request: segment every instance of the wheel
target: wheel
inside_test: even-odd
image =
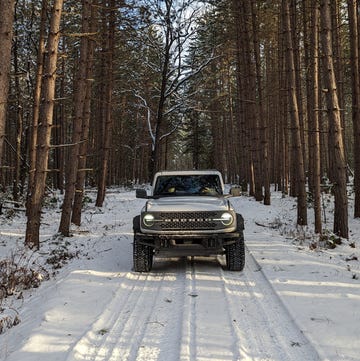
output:
[[[133,217],[133,229],[134,235],[136,232],[140,232],[140,215]]]
[[[231,271],[241,271],[244,269],[245,263],[245,247],[244,240],[245,239],[241,238],[237,240],[236,241],[236,242],[230,245],[226,246],[225,251],[226,255],[226,259],[227,269]]]
[[[153,262],[153,248],[149,246],[145,245],[139,243],[139,240],[136,235],[137,232],[140,232],[140,215],[133,218],[134,241],[133,246],[133,267],[135,272],[150,272]]]
[[[153,248],[149,246],[141,244],[139,242],[135,234],[134,238],[133,249],[133,263],[134,271],[137,272],[150,272],[152,268],[153,260]]]
[[[245,264],[245,245],[243,233],[244,225],[244,221],[241,215],[237,214],[238,231],[240,235],[239,239],[234,243],[225,247],[226,263],[228,270],[233,271],[243,271]]]

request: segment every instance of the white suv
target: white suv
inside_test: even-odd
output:
[[[224,195],[224,185],[221,173],[217,171],[209,170],[205,171],[167,171],[156,173],[153,181],[151,194],[148,196],[145,190],[141,189],[136,190],[137,198],[148,199],[139,216],[133,219],[134,240],[133,249],[133,256],[134,270],[138,272],[149,272],[152,267],[154,253],[160,256],[207,256],[221,254],[226,254],[227,268],[232,271],[242,271],[245,264],[245,249],[243,232],[244,226],[243,217],[235,212],[229,200],[229,195]]]

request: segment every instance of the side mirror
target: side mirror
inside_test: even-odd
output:
[[[136,198],[148,199],[146,198],[148,198],[147,193],[145,189],[136,189]]]
[[[241,196],[241,187],[239,186],[234,186],[230,188],[230,195],[234,197]]]

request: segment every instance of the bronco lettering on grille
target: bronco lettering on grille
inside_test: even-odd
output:
[[[217,222],[213,220],[219,217],[218,212],[186,212],[182,213],[174,212],[175,213],[166,212],[159,215],[159,220],[157,225],[160,229],[167,230],[194,229],[205,230],[209,229],[209,230],[217,228]]]

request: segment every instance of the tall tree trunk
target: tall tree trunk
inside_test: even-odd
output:
[[[291,24],[291,30],[293,43],[294,65],[295,69],[296,87],[297,101],[298,105],[299,117],[300,134],[301,140],[303,157],[304,167],[304,172],[306,172],[306,139],[304,130],[306,126],[305,123],[304,111],[303,102],[303,93],[301,63],[300,45],[299,35],[300,31],[297,29],[299,28],[298,21],[299,16],[298,1],[296,0],[291,0],[290,8]],[[304,4],[305,0],[299,3]],[[295,174],[297,172],[295,168]]]
[[[250,179],[252,178],[253,188],[250,185],[250,190],[258,202],[263,200],[261,169],[260,150],[259,117],[256,90],[257,85],[256,82],[256,66],[254,63],[254,50],[253,43],[254,33],[251,21],[247,21],[247,19],[251,19],[251,4],[248,0],[243,2],[243,6],[240,10],[242,26],[242,34],[244,47],[243,51],[244,55],[244,70],[245,86],[244,91],[245,103],[244,108],[247,115],[247,120],[250,131],[251,142]]]
[[[52,135],[54,140],[54,144],[65,144],[69,142],[67,122],[68,116],[68,110],[66,105],[62,100],[57,103],[56,111],[54,117],[54,131]],[[53,174],[53,184],[63,195],[65,186],[65,157],[67,153],[66,147],[56,147],[53,152],[53,158],[56,171]],[[65,99],[67,95],[67,82],[66,78],[67,64],[67,58],[62,56],[58,65],[59,69],[58,73],[60,76],[58,88],[59,88],[59,99]],[[69,48],[67,39],[64,36],[61,40],[60,47],[65,54]]]
[[[340,110],[337,91],[337,86],[333,61],[332,54],[333,54],[332,43],[330,4],[330,0],[321,0],[320,4],[321,12],[321,26],[322,30],[321,35],[321,39],[323,58],[324,80],[326,89],[327,111],[329,122],[329,137],[334,146],[332,150],[334,163],[333,183],[333,187],[335,199],[334,226],[334,233],[344,238],[348,238],[348,206],[346,182],[346,165],[342,132]]]
[[[287,35],[284,31],[284,15],[280,16],[279,29],[279,40],[280,45],[278,50],[279,68],[278,75],[279,89],[281,89],[280,93],[279,108],[279,151],[281,159],[280,163],[281,179],[281,191],[285,194],[289,194],[289,140],[288,129],[289,129],[287,117],[288,111],[288,95],[285,90],[288,88],[286,71]]]
[[[23,136],[23,111],[24,107],[23,100],[22,89],[20,85],[19,76],[15,76],[14,88],[16,96],[16,143],[15,168],[13,180],[13,200],[17,202],[19,200],[20,170],[22,163],[21,148]],[[19,43],[19,38],[16,25],[15,30],[13,48],[13,52],[14,74],[20,74],[19,65],[19,55],[18,51]],[[14,22],[17,23],[17,13],[15,8]]]
[[[236,0],[233,0],[232,3],[235,22],[236,36],[236,85],[237,83],[236,92],[236,114],[237,120],[236,125],[238,129],[238,141],[240,145],[239,152],[239,168],[238,170],[240,178],[239,180],[243,191],[248,192],[248,183],[252,189],[252,180],[250,176],[250,166],[251,162],[250,157],[250,148],[249,131],[248,133],[249,126],[246,122],[245,115],[245,103],[242,99],[245,93],[245,84],[246,80],[244,79],[245,59],[243,50],[244,44],[242,13],[242,6],[240,2]]]
[[[351,82],[352,88],[352,114],[353,126],[354,148],[353,152],[354,156],[354,184],[355,192],[354,213],[354,217],[356,218],[360,217],[360,65],[359,52],[360,42],[358,28],[359,30],[359,14],[357,8],[360,3],[356,0],[348,0],[349,25],[350,35],[351,64],[352,74]]]
[[[166,25],[164,50],[163,55],[164,59],[162,64],[161,75],[161,83],[159,96],[159,100],[157,106],[156,120],[155,127],[155,137],[150,160],[150,167],[149,172],[152,179],[156,171],[160,170],[161,164],[161,141],[163,129],[164,114],[166,98],[166,92],[168,80],[168,75],[170,60],[170,50],[171,44],[174,39],[172,39],[171,28],[171,12],[172,0],[166,1],[165,16]]]
[[[28,217],[26,230],[25,243],[30,247],[34,247],[39,248],[39,233],[41,217],[42,200],[45,192],[46,180],[48,168],[48,160],[50,148],[51,133],[53,121],[53,116],[55,93],[56,74],[58,53],[58,47],[60,36],[60,26],[63,0],[55,0],[53,6],[51,15],[49,35],[47,45],[47,57],[45,61],[44,71],[45,75],[42,90],[42,103],[40,111],[40,120],[38,130],[38,140],[36,156],[36,162],[34,183],[30,193],[30,198],[27,204],[27,213]]]
[[[47,18],[47,12],[48,0],[42,0],[41,15],[40,23],[39,40],[37,60],[37,68],[36,72],[34,93],[32,122],[31,122],[29,138],[30,138],[29,145],[29,159],[30,165],[28,185],[28,198],[30,195],[31,190],[33,187],[35,174],[36,160],[36,152],[37,138],[38,126],[40,107],[40,103],[42,83],[43,69],[44,65],[45,43],[45,29]]]
[[[296,175],[297,187],[297,224],[302,225],[307,225],[307,220],[306,185],[303,157],[301,135],[297,93],[296,92],[296,85],[295,66],[293,52],[293,48],[290,21],[290,10],[288,0],[282,0],[282,7],[284,14],[284,28],[287,41],[287,65],[288,75],[289,93],[290,113],[292,121],[293,135],[293,149],[294,159],[297,169]]]
[[[263,86],[261,66],[260,45],[258,37],[259,27],[257,20],[258,16],[255,10],[255,5],[252,1],[250,2],[252,17],[252,21],[254,50],[254,54],[256,69],[257,94],[259,126],[259,132],[260,134],[259,139],[261,174],[262,184],[264,188],[264,205],[270,205],[271,201],[269,171],[269,162],[268,155],[269,151],[268,146],[268,128],[267,119],[264,108]]]
[[[335,76],[337,83],[337,90],[340,113],[342,132],[342,136],[345,140],[345,130],[347,122],[345,122],[345,108],[344,69],[347,66],[344,61],[345,57],[344,55],[343,44],[342,25],[341,14],[343,5],[343,1],[339,0],[330,0],[331,8],[332,34],[333,59],[334,65]],[[344,151],[345,161],[347,164],[347,145],[344,141]],[[330,147],[330,153],[332,148]]]
[[[13,34],[14,8],[15,0],[1,0],[0,3],[0,72],[0,186],[4,186],[2,183],[3,177],[2,173],[3,169],[3,156],[5,136],[5,130],[7,114],[8,95],[10,78],[11,56],[11,50]]]
[[[87,80],[87,72],[88,50],[89,41],[88,37],[90,27],[91,9],[91,1],[87,0],[82,0],[82,31],[83,35],[80,42],[80,55],[77,72],[77,78],[75,83],[74,102],[74,111],[72,133],[72,145],[69,152],[69,158],[66,164],[66,175],[65,194],[62,209],[61,222],[60,220],[59,232],[65,236],[69,236],[72,210],[75,193],[79,159],[80,142],[83,128],[85,100],[86,98],[88,81]]]
[[[112,140],[112,125],[113,121],[112,108],[112,102],[114,82],[114,71],[113,67],[115,40],[115,29],[116,23],[115,12],[116,8],[115,4],[115,0],[110,0],[108,6],[110,12],[108,25],[107,54],[107,58],[106,62],[107,68],[106,70],[107,74],[107,82],[105,91],[106,101],[104,116],[104,130],[101,154],[100,170],[97,196],[96,203],[96,207],[102,207],[105,197],[109,163],[110,159],[110,151]]]
[[[81,221],[81,212],[84,193],[84,189],[86,174],[86,165],[88,146],[89,129],[91,105],[92,83],[93,74],[94,56],[95,41],[89,38],[88,41],[89,42],[88,46],[86,76],[87,85],[86,86],[86,92],[83,111],[83,118],[81,139],[79,151],[78,168],[76,183],[76,188],[71,221],[80,227]],[[90,32],[94,34],[96,25],[94,13],[94,8],[92,7],[91,11]],[[89,2],[92,3],[92,0]]]
[[[319,21],[320,17],[319,8],[317,0],[311,0],[310,3],[311,9],[309,9],[311,14],[310,40],[309,63],[310,73],[308,77],[310,81],[310,86],[308,87],[309,95],[308,118],[309,116],[309,152],[310,168],[312,192],[314,203],[315,233],[322,233],[321,206],[321,187],[320,150],[319,108]]]

